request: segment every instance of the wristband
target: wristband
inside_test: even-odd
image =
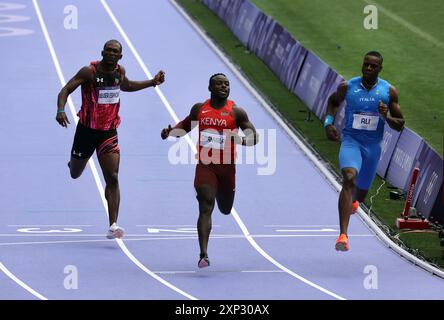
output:
[[[64,113],[66,111],[62,110],[57,110],[57,113]]]
[[[324,122],[324,128],[325,128],[330,125],[333,125],[334,119],[335,118],[331,115],[327,115]]]

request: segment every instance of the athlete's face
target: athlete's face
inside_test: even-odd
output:
[[[106,64],[113,65],[117,64],[117,63],[122,57],[121,51],[121,47],[118,43],[112,42],[106,44],[102,53],[103,60]]]
[[[226,77],[222,75],[219,75],[214,77],[211,81],[211,83],[209,89],[212,94],[213,95],[220,98],[224,99],[228,98],[230,91],[230,85],[229,81]]]
[[[378,75],[382,68],[381,60],[377,57],[367,55],[369,56],[365,56],[362,67],[362,73],[364,78],[369,79],[373,79],[377,78]]]

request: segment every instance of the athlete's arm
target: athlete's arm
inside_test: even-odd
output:
[[[398,93],[396,88],[391,85],[389,90],[390,98],[389,106],[385,105],[382,101],[379,101],[378,111],[384,118],[391,128],[397,131],[401,131],[404,126],[405,122],[398,103]],[[390,111],[390,114],[387,112]]]
[[[162,129],[161,134],[161,139],[165,139],[170,136],[177,137],[181,137],[185,135],[197,126],[198,122],[198,116],[199,112],[203,105],[203,103],[196,103],[191,109],[188,116],[173,127],[169,124],[167,128]]]
[[[328,100],[327,108],[326,121],[329,116],[334,118],[341,104],[345,99],[347,91],[347,82],[342,82],[338,87],[336,92],[331,95]],[[326,135],[329,140],[335,141],[339,141],[339,135],[331,120],[331,122],[324,121],[325,131],[326,129]]]
[[[85,66],[79,70],[75,76],[69,80],[67,84],[62,88],[58,95],[57,104],[57,111],[56,120],[61,126],[66,127],[70,123],[64,111],[67,100],[69,95],[74,91],[82,84],[92,79],[93,73],[89,66]]]
[[[247,113],[241,108],[237,106],[233,106],[233,115],[236,121],[237,127],[241,128],[246,137],[239,139],[235,139],[241,137],[237,136],[233,136],[234,141],[235,143],[247,146],[252,146],[257,144],[259,139],[258,135],[254,126],[249,119]]]
[[[165,72],[161,70],[157,73],[153,79],[141,81],[135,81],[129,80],[126,76],[126,74],[125,70],[121,65],[122,75],[122,82],[120,86],[120,90],[128,92],[132,92],[144,89],[150,87],[154,87],[161,84],[165,81]]]

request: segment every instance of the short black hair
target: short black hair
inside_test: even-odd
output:
[[[118,40],[112,39],[113,40],[108,40],[104,45],[103,49],[105,49],[108,44],[113,43],[118,44],[120,48],[120,52],[122,52],[122,46],[120,42]]]
[[[217,76],[221,76],[219,75],[226,77],[227,77],[225,74],[221,73],[215,73],[217,74],[213,74],[209,79],[209,84],[210,86],[213,79],[214,78]]]
[[[383,62],[383,56],[377,51],[371,51],[365,54],[367,55],[364,56],[371,56],[376,57],[380,59],[381,65]]]

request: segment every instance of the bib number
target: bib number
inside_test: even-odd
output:
[[[379,116],[366,114],[354,114],[353,117],[353,124],[352,128],[355,129],[359,130],[376,131],[379,121]]]
[[[115,89],[100,89],[99,92],[98,100],[98,104],[115,104],[119,102],[119,98],[120,90],[119,88]]]
[[[224,134],[215,132],[215,131],[211,132],[207,131],[201,131],[200,134],[200,146],[202,147],[214,149],[223,150],[224,148],[226,137]]]

